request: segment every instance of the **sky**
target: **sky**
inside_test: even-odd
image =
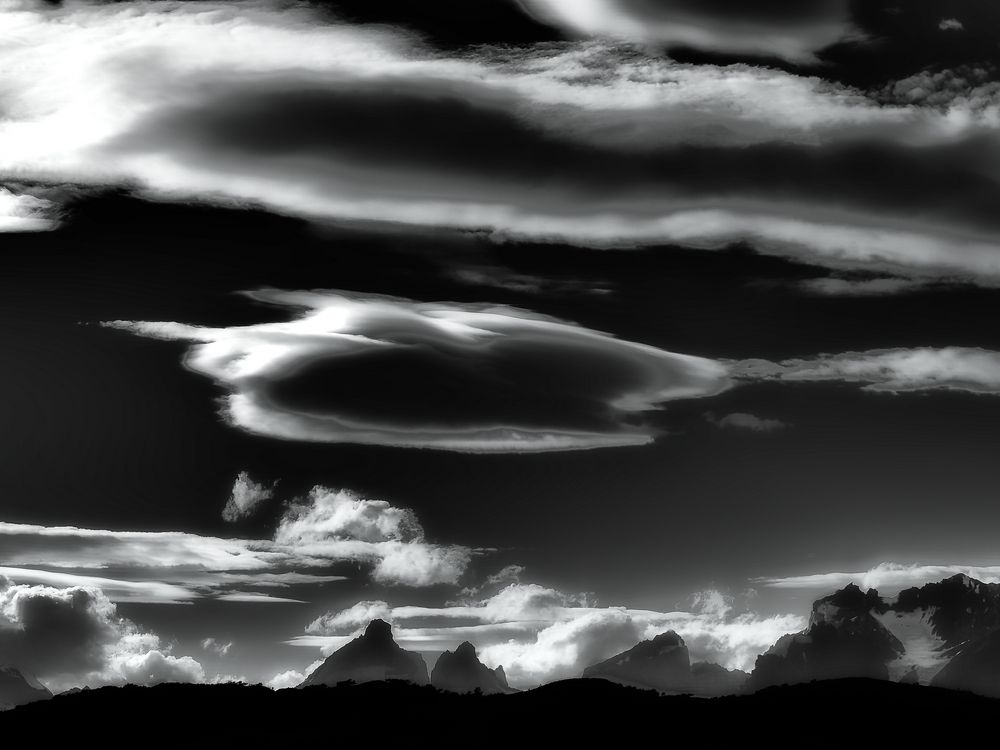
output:
[[[4,348],[0,481],[0,660],[16,662],[54,690],[129,682],[244,680],[289,687],[376,616],[392,622],[397,641],[430,660],[468,639],[519,688],[565,677],[670,628],[684,637],[694,658],[745,670],[781,635],[803,628],[813,600],[852,581],[888,594],[959,572],[998,582],[996,425],[1000,419],[1000,340],[993,314],[1000,297],[1000,75],[995,67],[1000,8],[968,1],[482,0],[275,2],[0,2],[0,244],[0,340]]]

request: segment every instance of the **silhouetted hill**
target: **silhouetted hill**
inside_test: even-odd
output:
[[[477,691],[488,694],[514,692],[508,685],[502,666],[494,671],[479,661],[475,647],[470,642],[463,642],[453,652],[447,651],[441,654],[432,671],[431,684],[438,688],[459,693],[469,693]]]
[[[0,710],[10,708],[35,701],[48,699],[52,694],[32,677],[13,667],[0,666]]]
[[[705,663],[691,664],[688,650],[682,638],[675,631],[667,631],[597,664],[591,665],[584,670],[583,677],[605,679],[622,685],[655,690],[666,693],[688,693],[704,696],[717,696],[739,692],[747,678],[745,673],[727,670],[718,665]]]
[[[421,685],[428,684],[426,664],[420,654],[403,650],[393,639],[390,625],[382,620],[376,619],[370,622],[363,635],[356,638],[328,657],[321,666],[311,673],[303,683],[302,687],[313,685],[334,685],[347,681],[358,683],[398,679]]]
[[[710,748],[725,743],[759,741],[841,747],[879,736],[887,744],[971,741],[1000,706],[996,700],[932,687],[863,680],[848,680],[770,688],[756,694],[707,699],[687,696],[664,696],[599,680],[569,680],[510,695],[462,695],[398,681],[274,691],[260,686],[224,685],[162,685],[150,688],[104,688],[65,695],[0,713],[0,736],[33,738],[34,742],[79,741],[82,733],[113,734],[116,744],[177,741],[196,748],[211,742],[280,742],[282,746],[305,741],[329,745],[355,741],[374,747],[397,742],[413,746],[536,746],[542,742],[557,743],[654,739],[663,744],[687,736]]]

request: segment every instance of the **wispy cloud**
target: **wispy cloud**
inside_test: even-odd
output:
[[[911,587],[917,587],[952,576],[962,574],[986,583],[1000,583],[1000,565],[943,565],[905,564],[885,562],[867,570],[852,572],[832,572],[780,577],[768,577],[757,579],[756,584],[779,589],[802,589],[831,591],[853,583],[865,589],[874,588],[887,593]]]
[[[289,506],[280,520],[273,539],[220,538],[181,532],[116,531],[19,524],[0,522],[0,572],[17,582],[101,588],[114,601],[185,603],[204,597],[231,602],[274,603],[300,603],[301,599],[276,595],[273,590],[327,583],[345,579],[329,569],[349,565],[366,567],[375,581],[392,586],[423,586],[458,583],[475,551],[459,545],[440,545],[428,541],[414,513],[381,500],[369,500],[348,492],[316,487],[302,500]],[[82,572],[115,568],[118,578]]]

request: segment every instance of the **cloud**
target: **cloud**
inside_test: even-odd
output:
[[[228,522],[235,522],[250,517],[262,503],[273,498],[276,482],[269,486],[258,483],[252,480],[246,471],[241,471],[234,482],[231,494],[222,512],[223,519]]]
[[[944,18],[939,23],[938,28],[943,31],[964,31],[964,25],[960,20],[953,18]]]
[[[963,574],[986,583],[1000,583],[1000,566],[903,564],[886,562],[864,571],[852,572],[833,572],[794,576],[761,578],[756,581],[759,585],[780,589],[814,589],[827,591],[841,588],[850,583],[854,583],[864,589],[875,588],[883,591],[896,592],[905,588],[917,587],[955,575]]]
[[[734,364],[732,371],[733,377],[754,380],[775,380],[785,382],[821,382],[825,381],[863,383],[866,391],[899,393],[930,390],[949,390],[985,394],[1000,394],[1000,353],[977,348],[948,347],[944,348],[887,349],[822,355],[813,358],[791,359],[776,363],[759,360],[748,360]]]
[[[863,297],[897,295],[922,291],[933,287],[927,280],[896,278],[848,279],[833,277],[825,277],[805,280],[798,284],[799,288],[808,293],[823,296]]]
[[[475,552],[463,546],[436,544],[428,541],[414,513],[381,500],[367,500],[349,492],[316,487],[304,499],[289,505],[278,523],[273,539],[224,539],[181,532],[111,531],[0,522],[0,562],[10,577],[33,582],[107,586],[108,595],[118,600],[182,603],[205,596],[228,602],[298,603],[302,600],[254,590],[273,589],[343,580],[343,576],[326,572],[332,567],[345,564],[366,566],[375,580],[386,585],[421,586],[457,583]],[[123,580],[84,575],[80,570],[98,570],[111,567],[138,580]]]
[[[272,689],[277,690],[296,687],[303,682],[308,675],[322,664],[323,659],[314,662],[302,672],[295,670],[288,670],[277,674],[264,684]]]
[[[0,233],[9,232],[29,232],[50,230],[57,223],[48,215],[53,206],[49,201],[27,194],[16,194],[4,187],[0,187]]]
[[[0,50],[6,111],[0,130],[0,172],[21,178],[131,187],[149,198],[209,201],[322,219],[366,220],[489,232],[494,236],[607,247],[676,243],[708,250],[743,241],[759,250],[831,268],[892,269],[899,275],[948,276],[992,285],[1000,278],[1000,227],[995,216],[1000,108],[995,91],[930,107],[918,100],[892,101],[820,79],[760,67],[683,64],[624,46],[593,41],[522,49],[485,47],[449,57],[385,27],[338,24],[304,6],[162,2],[51,7],[22,4],[6,18],[17,42]],[[580,18],[592,11],[593,26],[609,33],[623,17],[642,30],[695,28],[707,47],[731,47],[726,35],[792,58],[843,32],[842,3],[790,3],[779,13],[717,2],[711,9],[683,0],[656,7],[641,0],[585,0],[591,11],[553,1],[548,9]]]
[[[705,51],[781,58],[796,63],[815,63],[817,51],[856,34],[849,21],[848,3],[843,0],[823,0],[806,3],[795,0],[761,3],[749,3],[729,0],[559,0],[521,0],[523,5],[542,20],[579,35],[620,38],[633,42],[663,45],[667,47],[689,47]]]
[[[317,635],[348,635],[363,629],[373,619],[392,620],[392,614],[391,609],[385,601],[361,601],[348,608],[337,612],[329,612],[319,617],[306,627],[306,633]]]
[[[566,593],[534,583],[510,583],[485,598],[450,603],[442,607],[392,606],[383,601],[365,601],[341,611],[327,613],[306,626],[307,634],[288,641],[292,645],[321,649],[324,654],[333,653],[375,617],[394,622],[394,636],[403,647],[418,650],[451,650],[464,640],[474,641],[484,662],[494,667],[502,664],[512,684],[522,687],[579,675],[585,667],[667,630],[676,630],[687,641],[693,660],[710,660],[731,668],[751,668],[755,658],[784,634],[802,629],[805,620],[793,614],[764,617],[748,611],[736,611],[732,601],[718,592],[701,592],[690,611],[661,612],[595,605],[586,595]]]
[[[101,589],[112,601],[142,603],[186,604],[199,597],[197,592],[184,586],[160,581],[133,581],[44,570],[0,566],[0,577],[6,577],[15,582],[27,584],[40,584],[57,587],[88,587]]]
[[[140,630],[135,624],[119,616],[114,605],[99,589],[79,586],[66,588],[18,585],[0,579],[0,660],[29,670],[55,692],[71,687],[130,683],[148,685],[164,682],[200,682],[205,678],[201,664],[189,656],[174,656],[157,635]]]
[[[193,342],[184,362],[189,369],[211,377],[232,392],[225,400],[224,416],[229,423],[249,432],[287,439],[479,452],[528,452],[639,445],[652,441],[656,431],[643,423],[642,414],[672,400],[710,396],[729,387],[724,367],[710,360],[656,349],[525,310],[499,306],[426,302],[325,291],[287,292],[268,290],[249,294],[253,299],[298,310],[291,321],[225,328],[205,328],[172,323],[118,321],[106,324],[145,336]]]
[[[223,643],[214,638],[209,637],[202,640],[201,645],[203,650],[213,653],[221,657],[227,656],[233,645],[232,641]]]
[[[781,430],[787,427],[786,423],[776,419],[763,418],[752,414],[736,412],[719,417],[710,412],[705,415],[706,421],[721,429],[728,429],[747,430],[757,432],[772,432]]]

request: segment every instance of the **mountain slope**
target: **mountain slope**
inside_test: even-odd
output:
[[[964,575],[956,575],[938,582],[904,590],[894,599],[882,599],[874,589],[864,592],[854,584],[814,603],[809,627],[800,633],[785,636],[757,660],[749,686],[755,690],[766,686],[845,677],[862,677],[929,684],[1000,696],[1000,607],[1000,585],[981,582]]]
[[[488,694],[515,692],[507,683],[505,674],[501,666],[494,671],[479,661],[475,647],[470,642],[463,642],[452,652],[446,651],[438,658],[431,675],[431,684],[440,689],[461,693],[469,693],[477,691]]]
[[[35,701],[51,698],[51,692],[31,677],[12,667],[0,666],[0,710],[14,707]]]
[[[390,625],[378,618],[370,622],[363,635],[356,638],[331,655],[314,671],[306,679],[300,687],[315,685],[334,685],[347,681],[358,683],[386,680],[404,680],[419,685],[428,684],[426,664],[420,654],[403,650],[393,639]]]
[[[691,664],[687,647],[681,637],[675,631],[668,631],[597,664],[592,665],[584,670],[583,677],[603,679],[623,685],[656,690],[663,693],[689,693],[706,696],[724,695],[738,692],[746,679],[745,673],[726,670],[722,666],[705,663]]]

